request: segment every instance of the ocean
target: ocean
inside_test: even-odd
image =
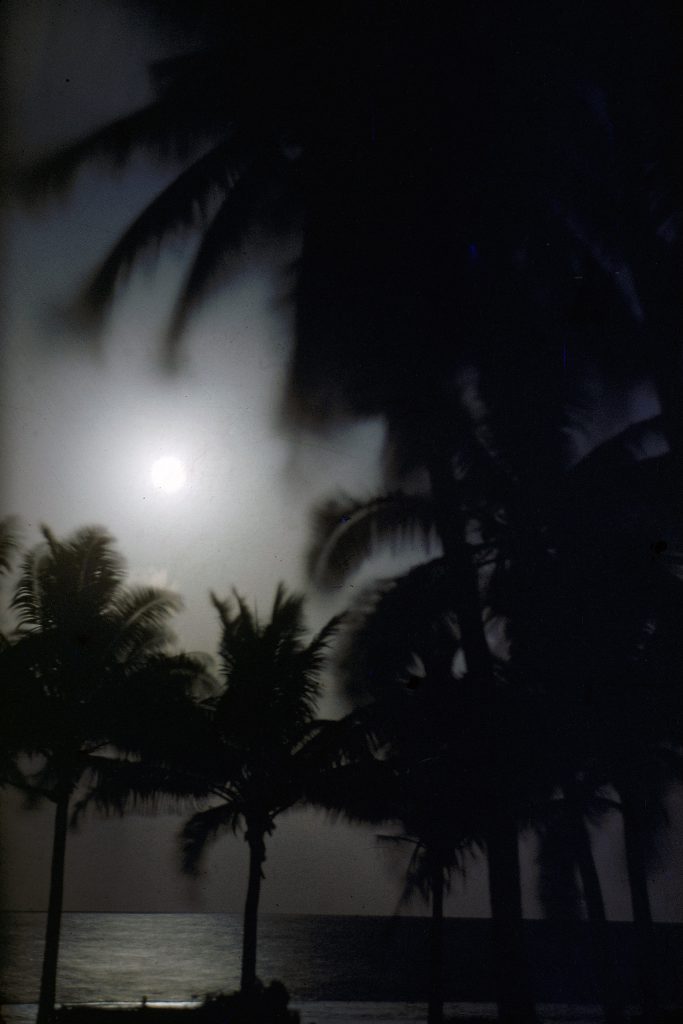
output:
[[[265,983],[276,977],[286,984],[305,1024],[369,1024],[375,1022],[425,1021],[428,968],[428,921],[424,918],[330,917],[264,915],[260,922],[258,973]],[[241,937],[241,916],[229,914],[154,914],[66,913],[63,919],[57,998],[58,1003],[136,1004],[144,998],[150,1003],[191,1003],[211,992],[232,991],[238,987]],[[585,928],[577,924],[560,932],[543,922],[527,923],[536,987],[544,1021],[599,1022]],[[34,913],[0,914],[0,1000],[6,1022],[22,1024],[34,1019],[42,956],[45,915]],[[447,920],[445,949],[447,1013],[454,1018],[494,1016],[487,921]],[[614,926],[623,950],[624,992],[629,988],[634,974],[629,926]],[[681,928],[672,925],[661,942],[680,965]]]

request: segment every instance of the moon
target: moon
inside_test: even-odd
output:
[[[153,463],[151,471],[152,482],[156,488],[168,494],[176,493],[186,485],[187,475],[184,464],[174,456],[164,456]]]

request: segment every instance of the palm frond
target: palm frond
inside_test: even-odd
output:
[[[15,588],[11,604],[12,609],[17,612],[19,628],[36,628],[43,622],[43,603],[40,586],[41,569],[44,559],[44,554],[39,548],[35,548],[24,556],[21,567],[21,572]]]
[[[345,765],[365,763],[377,755],[382,745],[380,738],[382,713],[375,703],[359,708],[355,708],[340,719],[332,720],[317,719],[310,723],[309,729],[301,748],[295,755],[321,771]],[[311,777],[315,776],[317,771],[311,771]]]
[[[208,841],[214,838],[219,831],[228,828],[236,832],[243,817],[243,807],[236,802],[224,802],[217,806],[198,812],[192,816],[182,829],[181,838],[182,867],[184,872],[191,875],[197,874],[201,857]]]
[[[123,560],[114,547],[114,540],[105,528],[95,526],[82,528],[63,541],[58,540],[47,526],[41,528],[50,552],[50,560],[46,565],[48,571],[43,577],[46,594],[56,608],[61,604],[72,604],[81,615],[86,605],[96,614],[101,614],[123,581],[125,570]]]
[[[104,588],[106,593],[113,593],[124,576],[124,561],[114,548],[114,540],[105,528],[94,526],[80,529],[62,546],[66,554],[79,562],[79,590],[90,590],[97,584]],[[51,544],[57,544],[49,529],[44,526],[41,531]]]
[[[11,571],[13,556],[18,546],[20,533],[16,517],[8,516],[0,521],[0,574]]]
[[[241,252],[248,233],[265,204],[274,179],[283,173],[284,166],[283,159],[278,150],[270,149],[254,158],[243,170],[205,230],[188,275],[178,297],[166,334],[167,353],[172,357],[186,328],[189,319],[205,297],[216,278],[230,271],[230,257]]]
[[[464,875],[464,851],[455,846],[447,852],[442,849],[440,856],[418,837],[405,834],[394,835],[390,834],[381,834],[377,836],[378,843],[395,845],[408,844],[413,848],[406,870],[404,883],[398,907],[404,907],[409,904],[416,892],[428,903],[431,897],[435,871],[442,875],[445,892],[450,890],[452,876],[454,872]]]
[[[109,683],[94,692],[90,702],[93,722],[100,716],[103,729],[118,750],[142,756],[146,760],[167,765],[194,774],[211,758],[218,759],[212,744],[214,740],[205,694],[215,690],[215,682],[209,673],[207,659],[197,655],[156,653],[140,659],[135,651],[121,673],[112,673]]]
[[[245,160],[239,151],[239,143],[231,139],[223,141],[205,153],[184,170],[148,204],[127,229],[96,271],[74,304],[74,312],[89,322],[97,324],[113,299],[117,286],[125,281],[136,262],[152,249],[156,259],[163,244],[170,237],[205,225],[217,203],[234,188]]]
[[[295,641],[304,634],[303,615],[303,608],[304,600],[302,595],[294,594],[288,594],[284,583],[280,582],[277,587],[271,611],[270,620],[264,631],[264,637],[285,638]]]
[[[183,602],[179,595],[173,592],[152,587],[139,586],[120,591],[111,605],[110,616],[113,634],[112,641],[112,649],[121,660],[130,658],[134,651],[140,658],[165,647],[175,638],[168,625],[169,617],[183,608]]]
[[[347,620],[347,613],[341,613],[332,617],[313,638],[309,644],[307,649],[312,659],[314,659],[313,663],[317,668],[319,664],[319,659],[325,655],[330,644]]]
[[[406,686],[415,657],[435,651],[440,633],[446,632],[450,637],[450,658],[454,658],[457,645],[456,637],[450,625],[450,601],[452,587],[443,559],[438,558],[414,567],[401,577],[382,581],[364,590],[346,616],[344,632],[336,660],[339,678],[344,692],[352,699],[396,697]]]
[[[225,628],[230,628],[232,620],[232,616],[229,599],[220,600],[215,593],[216,592],[210,591],[210,600],[214,607],[217,611],[222,625]]]
[[[292,706],[293,698],[297,704],[300,723],[304,725],[312,719],[316,713],[322,682],[321,674],[326,661],[329,656],[329,645],[341,626],[344,615],[333,616],[308,644],[303,643],[298,629],[294,636],[279,642],[276,656],[278,688],[283,707]]]
[[[339,585],[361,566],[366,559],[387,543],[394,550],[412,545],[421,540],[427,550],[436,541],[433,504],[427,495],[397,492],[361,503],[345,497],[329,501],[315,511],[313,525],[313,540],[307,557],[308,575],[320,588],[329,589]]]
[[[273,699],[277,699],[277,695],[285,696],[288,689],[291,698],[295,690],[303,696],[309,687],[317,691],[317,677],[326,648],[339,625],[339,617],[334,618],[307,645],[304,640],[303,597],[287,593],[284,584],[279,584],[269,620],[263,624],[236,590],[233,594],[236,608],[227,601],[221,601],[212,593],[211,598],[221,620],[222,634],[219,648],[226,680],[233,691],[239,686],[253,687],[259,685],[258,678]]]
[[[16,189],[30,201],[69,187],[80,168],[87,162],[101,161],[116,169],[122,169],[135,151],[142,151],[163,162],[170,160],[184,160],[224,133],[229,122],[221,90],[210,88],[207,75],[181,75],[167,82],[153,101],[129,115],[116,120],[85,137],[67,145],[47,158],[24,170]]]
[[[247,603],[235,589],[232,594],[236,605],[235,611],[229,599],[221,600],[211,591],[211,600],[219,615],[222,629],[219,651],[223,665],[223,673],[226,679],[232,679],[234,675],[234,666],[246,655],[253,657],[262,654],[263,646],[260,641],[262,631],[256,611],[252,612]]]
[[[348,763],[335,764],[317,773],[311,773],[304,791],[307,804],[322,810],[334,821],[341,818],[350,823],[386,826],[400,821],[400,809],[397,794],[397,778],[389,765],[375,758],[369,757],[366,751],[362,756]]]
[[[102,527],[87,527],[77,531],[65,540],[58,540],[47,527],[42,527],[44,541],[26,555],[11,605],[18,613],[20,628],[49,630],[59,628],[79,634],[96,627],[92,626],[104,613],[108,604],[119,588],[124,576],[123,560],[113,547],[113,539]]]
[[[261,621],[236,590],[231,601],[221,601],[212,593],[212,600],[221,620],[222,632],[219,648],[222,665],[223,687],[208,709],[221,749],[212,770],[225,788],[228,802],[244,809],[244,814],[275,816],[303,799],[311,776],[330,766],[332,737],[315,717],[321,684],[320,676],[327,647],[339,624],[334,618],[307,644],[303,616],[303,597],[288,593],[283,584],[278,586],[268,619]]]
[[[89,791],[75,805],[72,816],[72,825],[77,825],[87,810],[93,805],[98,812],[107,815],[115,814],[120,816],[129,811],[157,813],[182,810],[188,803],[195,807],[197,800],[205,798],[211,792],[201,777],[166,766],[119,758],[91,754],[82,756],[83,780]]]

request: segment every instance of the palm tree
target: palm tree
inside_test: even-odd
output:
[[[17,781],[20,777],[16,767],[16,756],[17,752],[13,747],[11,740],[11,732],[9,708],[5,706],[2,718],[2,735],[0,743],[2,751],[0,758],[0,786],[12,781]],[[4,576],[11,571],[13,560],[18,544],[18,533],[16,520],[12,516],[0,520],[0,576]],[[11,640],[0,630],[0,659],[6,664]]]
[[[307,790],[307,801],[351,822],[398,827],[401,832],[377,836],[384,843],[409,844],[413,849],[406,872],[400,906],[417,892],[430,906],[428,1024],[439,1024],[443,1019],[443,947],[444,901],[453,873],[464,873],[466,858],[474,853],[478,841],[473,833],[473,802],[458,776],[453,759],[444,750],[434,755],[434,737],[413,725],[410,745],[405,743],[405,724],[398,737],[393,730],[397,707],[387,709],[381,700],[357,710],[344,721],[345,746],[355,748],[341,762],[321,774]],[[419,757],[416,743],[418,733],[422,740],[421,749]],[[352,731],[356,733],[355,743],[349,742]],[[371,751],[379,742],[380,750]]]
[[[607,1021],[622,1020],[602,896],[584,816],[616,808],[626,813],[625,830],[634,915],[641,938],[644,991],[653,993],[651,962],[652,935],[641,846],[648,827],[633,817],[635,808],[602,792],[610,784],[623,792],[626,768],[646,764],[667,734],[662,707],[670,709],[674,688],[661,690],[653,708],[626,712],[634,700],[654,693],[642,680],[626,685],[634,656],[644,671],[663,681],[681,656],[670,651],[657,671],[651,649],[637,651],[632,640],[652,628],[653,600],[660,609],[680,605],[674,580],[653,589],[652,575],[660,577],[659,566],[634,564],[633,553],[648,549],[631,534],[635,523],[639,539],[665,526],[668,504],[660,458],[634,461],[633,455],[659,425],[649,422],[630,429],[595,451],[569,474],[555,502],[549,494],[545,513],[517,507],[513,519],[504,505],[484,508],[480,479],[473,490],[462,481],[463,498],[472,502],[467,515],[479,521],[479,544],[473,547],[491,619],[504,619],[510,666],[523,685],[540,695],[526,710],[536,721],[530,727],[547,786],[535,802],[548,809],[557,823],[560,809],[552,787],[562,793],[561,817],[566,835],[571,835],[562,852],[575,851],[570,870],[578,870],[594,935]],[[396,543],[429,540],[434,520],[428,496],[394,494],[368,502],[334,501],[318,511],[309,567],[318,584],[331,585],[355,570],[384,538]],[[421,565],[386,589],[371,611],[377,623],[371,659],[355,663],[351,674],[375,690],[394,671],[403,671],[422,620],[432,621],[450,605],[443,558]],[[589,631],[580,623],[587,607],[595,608]],[[540,825],[547,842],[556,828],[542,817]],[[396,606],[403,602],[405,622],[396,628]],[[512,532],[515,518],[522,518],[526,528]],[[624,521],[625,536],[618,536],[613,524]],[[601,510],[587,515],[588,501]],[[650,722],[655,707],[658,725]]]
[[[167,340],[173,353],[189,317],[235,259],[250,227],[257,222],[273,234],[304,224],[295,295],[297,318],[288,410],[318,423],[340,409],[384,415],[426,462],[427,450],[454,433],[450,416],[429,416],[429,410],[447,403],[454,373],[474,363],[484,375],[489,397],[511,440],[534,432],[536,467],[557,439],[546,429],[552,406],[560,404],[568,377],[557,371],[569,343],[574,367],[598,360],[609,377],[623,365],[626,345],[633,375],[655,375],[671,424],[674,418],[670,364],[648,365],[655,347],[644,344],[643,309],[661,326],[659,352],[674,345],[669,334],[671,298],[662,284],[671,274],[677,187],[671,171],[669,123],[647,115],[671,92],[669,77],[677,63],[658,32],[661,12],[587,22],[579,10],[550,15],[534,3],[526,13],[503,14],[467,3],[448,31],[439,17],[412,3],[387,13],[380,4],[348,4],[341,10],[298,19],[295,5],[232,4],[227,7],[203,0],[194,23],[205,46],[153,66],[154,98],[147,106],[68,146],[22,177],[32,195],[65,187],[84,162],[98,159],[120,167],[138,149],[181,166],[176,178],[145,207],[102,262],[77,302],[81,312],[100,319],[135,262],[178,234],[198,233],[200,240],[168,323]],[[660,50],[657,77],[647,55],[633,60],[632,37]],[[615,78],[612,46],[632,61],[631,75]],[[167,4],[165,17],[184,19],[178,4]],[[636,84],[646,72],[648,89]]]
[[[248,884],[244,912],[241,987],[245,992],[255,988],[258,910],[267,837],[273,833],[277,817],[303,799],[310,775],[325,766],[325,723],[315,718],[326,649],[337,628],[338,619],[332,619],[310,642],[304,641],[303,598],[287,594],[283,584],[278,587],[268,621],[262,622],[237,593],[232,603],[211,596],[222,626],[220,649],[223,685],[219,693],[204,703],[208,723],[201,749],[189,752],[194,773],[205,778],[206,792],[220,801],[192,816],[181,831],[185,869],[194,871],[207,842],[223,829],[243,830],[249,853]]]
[[[461,424],[454,412],[454,379],[474,364],[528,491],[539,492],[555,470],[562,439],[557,412],[577,389],[559,369],[567,333],[585,365],[599,354],[609,375],[622,363],[623,337],[629,336],[630,367],[672,387],[671,358],[652,367],[643,337],[641,310],[668,311],[658,283],[667,275],[639,273],[640,296],[630,285],[639,252],[651,253],[660,226],[644,216],[647,189],[632,189],[632,173],[611,175],[612,166],[643,168],[652,152],[659,168],[662,131],[652,146],[643,142],[649,107],[640,97],[667,94],[660,78],[637,96],[635,123],[609,121],[626,87],[607,73],[616,62],[600,48],[605,38],[630,55],[632,38],[654,39],[646,18],[606,17],[598,29],[569,8],[557,19],[535,4],[523,15],[465,4],[450,34],[439,16],[419,5],[351,4],[300,23],[288,6],[207,4],[200,7],[213,44],[208,52],[185,55],[156,68],[157,97],[148,107],[69,148],[41,167],[36,179],[47,187],[63,184],[86,158],[101,157],[121,163],[136,146],[186,161],[176,180],[143,211],[102,264],[82,297],[81,308],[101,313],[138,256],[176,231],[200,228],[201,240],[167,328],[170,347],[254,221],[276,232],[304,202],[303,245],[296,286],[296,341],[288,413],[318,424],[340,410],[384,415],[391,431],[394,454],[427,470],[468,668],[486,700],[495,689],[494,660],[488,647],[451,457]],[[501,805],[489,844],[494,915],[501,928],[501,959],[507,959],[510,1015],[531,1019],[526,973],[519,954],[520,906],[513,893],[519,873],[514,823]],[[679,338],[669,330],[664,348],[679,352]],[[674,420],[676,404],[667,393],[666,416]],[[659,67],[674,67],[667,48]],[[619,354],[604,341],[619,337]]]
[[[183,696],[204,666],[194,658],[164,653],[172,637],[168,627],[169,616],[181,606],[177,595],[151,587],[126,587],[123,563],[108,533],[99,527],[85,527],[62,541],[43,526],[44,541],[25,556],[12,604],[18,618],[18,629],[9,650],[5,694],[11,712],[10,729],[13,747],[31,757],[22,788],[53,803],[55,811],[47,924],[37,1021],[44,1024],[54,1011],[68,822],[73,797],[82,783],[95,786],[120,773],[131,777],[135,770],[135,754],[141,735]],[[118,760],[111,750],[122,751]]]
[[[623,1024],[625,1017],[617,973],[616,952],[609,929],[601,882],[594,855],[588,824],[601,825],[607,815],[618,806],[596,783],[567,776],[566,764],[558,764],[557,751],[552,751],[542,764],[554,782],[560,780],[564,771],[564,783],[557,786],[551,798],[539,801],[530,818],[538,839],[537,876],[538,896],[547,918],[563,921],[580,919],[583,904],[590,931],[591,948],[605,1024]],[[559,712],[546,717],[546,725],[556,718],[556,726],[550,733],[554,738],[561,729]],[[574,763],[579,760],[574,750]]]
[[[353,570],[370,548],[387,537],[400,541],[428,533],[434,523],[445,552],[441,559],[413,570],[385,598],[384,607],[403,604],[403,618],[434,623],[434,613],[452,615],[465,672],[459,717],[451,714],[432,721],[434,744],[438,736],[452,748],[461,745],[458,757],[464,774],[480,779],[475,796],[481,810],[479,840],[486,847],[500,1017],[506,1021],[531,1021],[534,1016],[523,947],[518,831],[520,794],[526,787],[522,737],[528,736],[519,715],[521,707],[513,687],[501,686],[501,662],[493,657],[485,630],[485,581],[488,561],[495,560],[495,550],[486,534],[481,496],[463,482],[442,478],[449,504],[435,497],[394,495],[364,506],[353,502],[321,510],[310,565],[318,570],[318,578],[327,580]],[[412,650],[405,643],[414,637],[408,624],[398,630],[386,624],[375,633],[391,659],[404,657],[399,669],[404,672]],[[374,649],[375,663],[364,670],[376,687],[380,679],[391,679],[390,673],[383,671],[381,650]],[[459,506],[456,526],[442,514],[460,495],[467,504]],[[473,545],[464,541],[470,521],[477,526],[482,542]],[[447,742],[437,726],[449,722],[452,728]],[[448,558],[448,538],[456,558]]]
[[[644,1015],[648,1021],[657,1018],[657,986],[654,939],[647,883],[648,865],[664,826],[663,801],[667,787],[678,772],[675,753],[681,749],[676,733],[680,648],[681,586],[676,576],[680,535],[674,516],[672,455],[660,455],[662,423],[659,419],[634,426],[593,451],[568,476],[550,516],[555,552],[544,579],[534,570],[527,573],[525,597],[520,576],[512,586],[517,613],[511,653],[521,670],[545,688],[551,704],[544,733],[550,737],[558,782],[564,794],[565,813],[573,816],[578,824],[597,797],[603,808],[617,809],[623,816],[625,850],[637,946]],[[590,878],[595,875],[584,839],[577,847],[586,901],[590,906],[598,953],[604,961],[611,959],[601,903]],[[662,536],[663,558],[650,551],[652,535]],[[549,663],[557,667],[550,676]]]
[[[516,823],[529,796],[533,745],[523,723],[529,703],[509,685],[504,664],[498,659],[496,670],[499,692],[494,700],[483,706],[477,683],[465,669],[457,620],[450,605],[451,587],[443,557],[414,567],[402,577],[381,582],[363,593],[350,613],[337,668],[345,695],[360,704],[358,729],[367,729],[382,752],[379,766],[366,759],[334,770],[337,784],[330,784],[319,802],[356,820],[397,822],[406,840],[416,845],[409,881],[432,900],[429,1020],[441,1020],[443,1000],[441,986],[443,891],[452,870],[461,869],[465,855],[488,847],[491,817],[503,799]],[[397,495],[367,505],[332,503],[319,516],[319,530],[326,519],[335,526],[334,543],[323,543],[310,560],[329,582],[351,570],[367,550],[366,543],[381,534],[369,528],[369,521],[378,509],[383,527],[391,525],[390,506],[397,512],[412,505]],[[411,534],[405,522],[394,521],[399,530]]]

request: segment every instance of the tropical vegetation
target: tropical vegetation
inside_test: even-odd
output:
[[[646,1020],[658,1013],[645,842],[662,825],[665,792],[679,771],[680,733],[678,527],[681,487],[680,342],[675,281],[680,244],[680,178],[674,144],[682,123],[670,95],[679,75],[665,8],[576,7],[461,5],[447,31],[437,7],[351,3],[296,19],[293,5],[203,2],[199,4],[204,46],[155,65],[151,103],[52,156],[25,178],[32,193],[65,187],[85,160],[103,159],[120,166],[138,149],[172,162],[176,177],[140,212],[101,263],[75,305],[96,326],[138,259],[179,233],[200,235],[166,329],[166,352],[174,360],[190,316],[237,261],[254,225],[273,239],[296,236],[294,352],[284,404],[288,425],[321,428],[343,415],[380,415],[386,427],[387,494],[369,502],[331,503],[320,518],[311,564],[321,580],[353,570],[385,533],[438,546],[439,555],[377,591],[352,620],[342,678],[350,695],[373,703],[354,723],[360,743],[330,765],[328,734],[313,714],[326,632],[304,645],[300,601],[278,591],[270,622],[262,624],[240,597],[234,606],[215,601],[222,625],[223,689],[203,702],[198,728],[208,730],[191,784],[221,801],[195,814],[183,831],[189,867],[218,828],[244,828],[250,859],[244,934],[242,988],[254,985],[258,904],[265,845],[277,815],[305,796],[363,820],[396,821],[422,852],[416,876],[432,895],[436,963],[443,885],[464,850],[486,850],[500,1019],[508,1024],[533,1023],[536,1014],[522,931],[519,831],[533,825],[568,901],[580,882],[602,968],[604,1017],[620,1020],[605,911],[588,828],[613,810],[622,815]],[[656,396],[661,415],[632,427],[600,404],[612,388],[632,397],[646,382]],[[148,2],[144,9],[181,24],[188,17],[181,4]],[[357,787],[363,772],[380,772],[374,808]],[[439,1020],[439,983],[436,969],[429,1018]],[[670,554],[654,559],[653,542]]]
[[[548,504],[539,525],[538,510],[526,509],[523,532],[515,538],[514,521],[504,505],[469,509],[470,527],[489,642],[498,653],[498,695],[508,692],[501,722],[508,735],[493,740],[481,732],[488,708],[480,702],[464,736],[478,736],[471,749],[468,777],[480,777],[477,751],[488,749],[486,769],[494,769],[491,749],[503,749],[502,772],[493,785],[517,810],[519,824],[535,822],[546,858],[555,842],[552,862],[543,865],[556,895],[568,900],[578,871],[593,930],[607,1020],[623,1020],[601,893],[585,822],[617,809],[624,815],[626,850],[635,919],[648,937],[640,940],[641,985],[647,1014],[654,1017],[656,984],[643,838],[664,825],[663,794],[679,773],[677,744],[672,731],[679,688],[660,664],[655,668],[654,651],[667,649],[670,667],[679,662],[670,645],[675,642],[680,583],[670,563],[643,557],[650,518],[666,523],[667,499],[653,486],[655,474],[666,481],[657,458],[640,463],[624,457],[635,432],[631,429],[569,470],[559,503]],[[409,665],[425,646],[419,630],[452,617],[443,558],[435,558],[363,598],[357,612],[360,646],[345,667],[347,686],[354,695],[370,690],[375,696],[409,676]],[[424,510],[425,496],[395,494],[365,503],[334,501],[320,509],[309,565],[320,585],[334,584],[355,569],[376,543],[415,539],[431,520]],[[648,511],[616,531],[609,508],[635,496],[638,477],[648,481]],[[624,773],[648,791],[636,817],[624,793]],[[450,654],[450,687],[471,688],[461,657],[458,677],[455,639]],[[606,520],[577,515],[586,501],[598,501]],[[449,734],[463,755],[469,748],[453,722]],[[422,692],[430,675],[423,657],[423,675],[410,677]],[[580,621],[591,606],[595,620],[590,632]],[[469,492],[466,475],[460,488],[465,503]],[[481,809],[487,804],[483,791],[475,799]],[[429,730],[435,741],[440,732],[433,722]],[[517,755],[510,734],[522,745]],[[457,618],[450,626],[458,638]]]
[[[182,831],[184,869],[194,871],[207,843],[222,831],[243,832],[249,853],[248,883],[244,908],[241,989],[247,992],[256,986],[258,908],[268,838],[274,831],[278,817],[304,799],[308,779],[329,766],[326,758],[331,755],[325,736],[327,723],[316,717],[323,665],[327,647],[340,623],[334,618],[310,640],[305,639],[302,597],[287,593],[283,585],[278,587],[268,620],[262,621],[236,592],[233,602],[212,598],[220,619],[221,685],[217,693],[206,699],[202,706],[206,714],[206,731],[199,736],[201,747],[189,751],[189,769],[204,780],[210,805],[191,816]]]
[[[34,800],[47,799],[55,806],[47,924],[38,1013],[40,1024],[50,1019],[55,1003],[68,825],[76,800],[92,799],[99,789],[132,785],[140,768],[136,759],[142,739],[174,717],[173,706],[183,704],[205,669],[203,660],[167,651],[173,638],[168,622],[181,603],[177,594],[151,587],[126,585],[124,565],[110,535],[99,527],[86,527],[61,540],[44,526],[42,542],[24,555],[12,602],[18,625],[3,654],[2,707],[10,753],[25,756],[14,759],[9,780]]]

